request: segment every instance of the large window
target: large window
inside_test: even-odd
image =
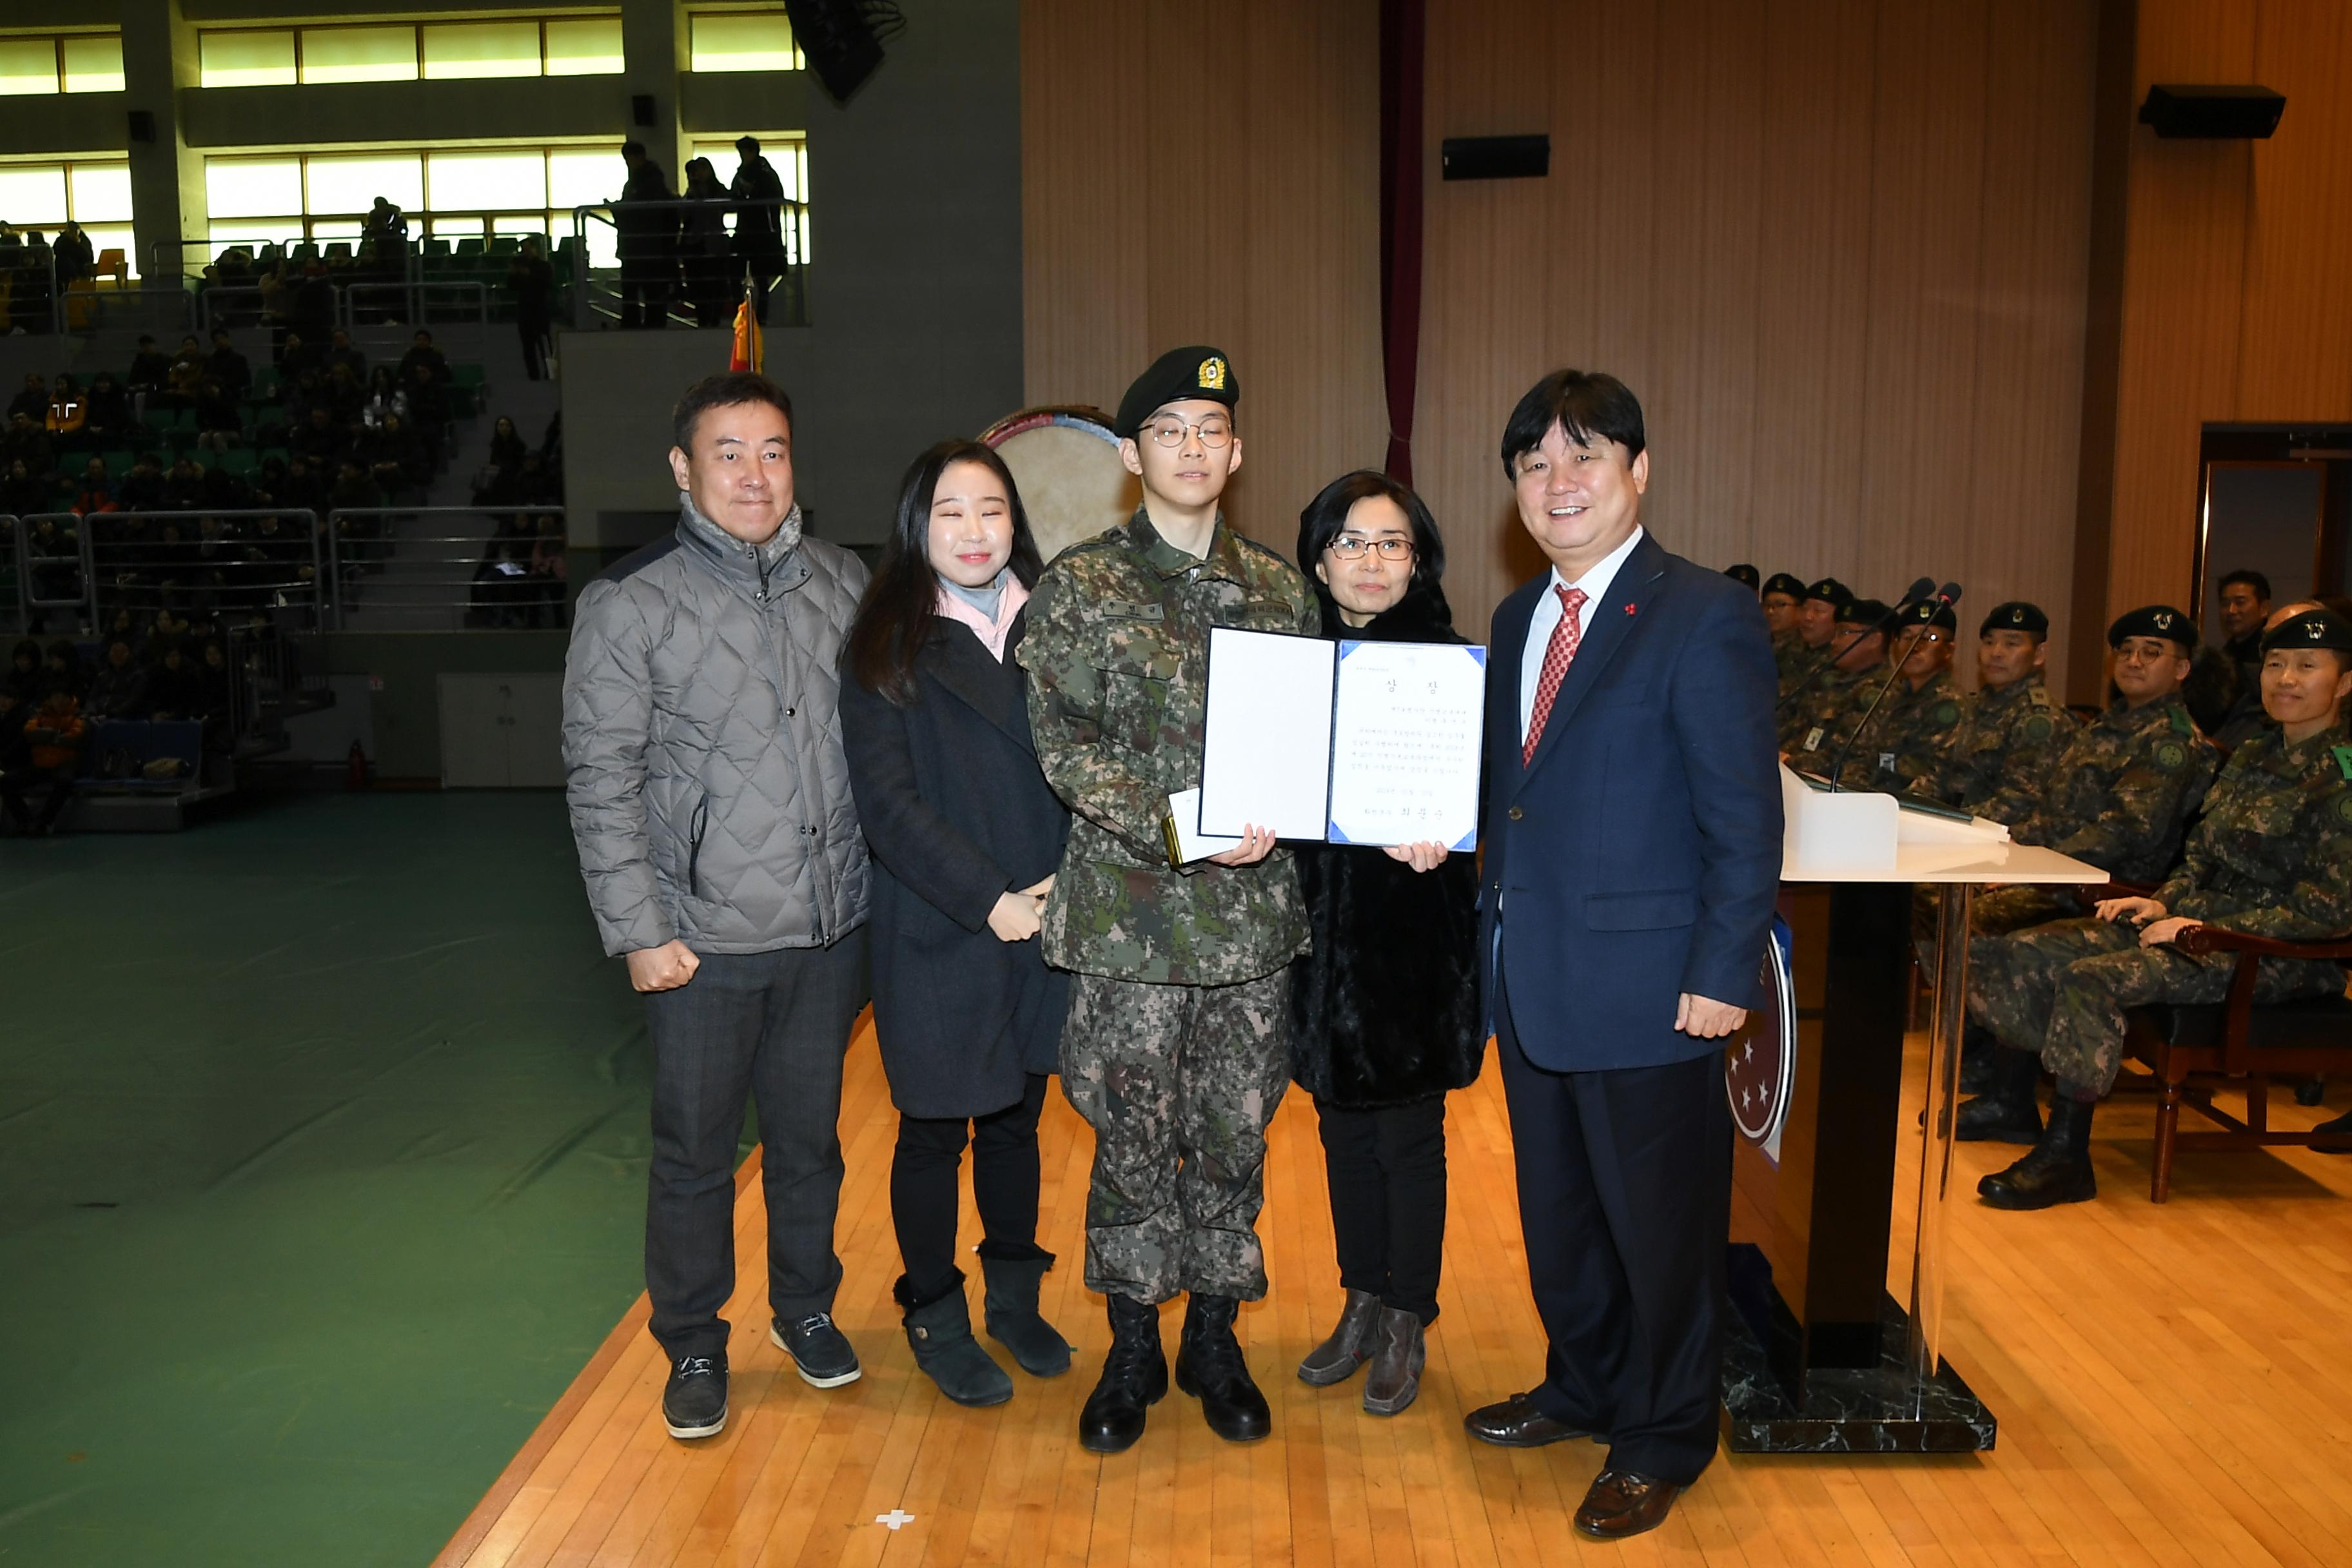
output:
[[[511,235],[539,235],[558,245],[573,232],[572,207],[601,204],[617,195],[626,177],[618,142],[551,146],[355,150],[332,153],[269,153],[214,156],[205,163],[212,244],[357,243],[364,216],[379,195],[404,209],[413,241],[482,239]],[[764,155],[776,170],[788,197],[803,200],[808,183],[805,146],[798,133],[761,133]],[[740,160],[730,137],[695,143],[692,153],[710,157],[722,183],[732,181]],[[614,263],[612,226],[592,221],[587,230],[592,264]],[[806,255],[806,228],[787,223],[786,246]]]
[[[120,153],[99,153],[82,157],[0,162],[0,216],[20,231],[37,231],[51,240],[66,221],[76,221],[89,237],[94,255],[119,248],[131,273],[139,272],[131,226],[131,182],[127,159]]]
[[[22,35],[0,36],[0,95],[17,95],[122,91],[125,88],[120,30],[42,36]]]
[[[204,88],[372,81],[619,74],[623,68],[622,26],[617,15],[575,15],[461,21],[203,30],[199,35],[199,82]]]
[[[790,22],[782,6],[689,13],[689,69],[696,72],[742,72],[804,70],[805,61],[795,42]]]

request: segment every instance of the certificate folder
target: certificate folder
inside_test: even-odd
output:
[[[1278,837],[1382,846],[1433,840],[1461,851],[1475,847],[1486,649],[1462,645],[1328,639],[1220,627],[1210,633],[1202,767],[1197,827],[1202,836],[1235,838],[1248,825],[1272,828]]]

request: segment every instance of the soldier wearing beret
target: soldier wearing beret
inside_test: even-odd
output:
[[[2030,603],[2012,601],[1996,606],[1981,622],[1978,652],[1979,689],[1963,700],[1960,716],[1935,768],[1913,783],[1911,792],[1988,816],[1996,796],[2004,796],[2007,810],[2033,799],[2042,775],[2077,727],[2071,714],[2052,697],[2043,677],[2049,624],[2045,613]]]
[[[2218,749],[2199,731],[2179,693],[2197,642],[2197,627],[2182,611],[2152,605],[2126,614],[2111,625],[2112,676],[2120,695],[2105,712],[2074,736],[2042,778],[2005,786],[1980,814],[2010,824],[2016,842],[2050,847],[2098,867],[2118,882],[2156,885],[2172,869],[2188,820],[2202,801],[2221,762]],[[2032,1142],[2042,1128],[2032,1093],[2037,1072],[2031,1058],[1996,1052],[1994,1072],[1970,1080],[1984,1092],[1963,1107],[1954,1134],[1963,1140]],[[2086,912],[2074,889],[2055,886],[2011,885],[1985,891],[1972,901],[1971,966],[1984,960],[2003,936]]]
[[[1863,706],[1854,715],[1853,737],[1838,781],[1847,790],[1900,793],[1937,768],[1946,744],[1962,719],[1961,695],[1949,674],[1958,622],[1949,605],[1932,600],[1918,604],[1897,619],[1888,658],[1901,658],[1900,677],[1874,711],[1863,719],[1886,678],[1875,670],[1856,690]]]
[[[1740,563],[1726,568],[1725,574],[1754,592],[1759,591],[1762,577],[1758,568],[1751,563]]]
[[[2033,1210],[2096,1194],[2087,1142],[2094,1106],[2113,1086],[2120,1062],[2126,1008],[2149,1004],[2194,1005],[2221,1002],[2231,982],[2235,954],[2189,956],[2173,945],[2181,932],[2203,923],[2284,941],[2327,939],[2352,931],[2352,743],[2341,714],[2352,687],[2352,627],[2326,609],[2294,616],[2263,636],[2261,682],[2265,710],[2275,724],[2233,751],[2179,865],[2151,896],[2102,901],[2094,915],[1971,945],[1969,1012],[1992,1029],[2026,1084],[2026,1114],[2035,1069],[2044,1066],[2058,1079],[2048,1121],[2023,1159],[1979,1182],[1981,1197],[1993,1207]],[[2263,957],[2257,968],[2254,998],[2259,1005],[2340,993],[2345,973],[2335,961]]]
[[[1797,627],[1797,614],[1805,593],[1805,584],[1790,573],[1775,573],[1762,582],[1759,599],[1774,645],[1777,658],[1784,647],[1802,646]]]
[[[1843,744],[1863,717],[1863,707],[1854,704],[1857,692],[1867,706],[1872,671],[1883,671],[1887,647],[1885,627],[1889,607],[1875,599],[1836,600],[1831,615],[1833,637],[1810,654],[1822,667],[1780,714],[1780,742],[1792,767],[1824,774]],[[1806,612],[1829,601],[1809,597]]]
[[[1239,385],[1229,360],[1213,347],[1190,346],[1165,354],[1129,387],[1115,416],[1123,463],[1142,479],[1143,503],[1126,524],[1066,550],[1039,576],[1018,658],[1027,672],[1035,748],[1048,782],[1076,816],[1043,920],[1046,962],[1075,974],[1060,1061],[1063,1089],[1097,1137],[1087,1209],[1087,1285],[1106,1294],[1113,1342],[1100,1381],[1079,1415],[1082,1445],[1098,1453],[1131,1447],[1168,1383],[1157,1304],[1190,1292],[1175,1378],[1222,1437],[1248,1441],[1270,1431],[1269,1407],[1247,1372],[1234,1330],[1239,1302],[1263,1297],[1267,1282],[1254,1222],[1261,1205],[1265,1132],[1287,1082],[1284,968],[1307,942],[1307,919],[1293,863],[1265,831],[1200,865],[1172,867],[1162,826],[1170,795],[1200,784],[1208,635],[1213,626],[1316,635],[1319,607],[1300,574],[1273,552],[1238,534],[1223,517],[1218,501],[1243,453],[1234,417]]]
[[[1787,641],[1775,638],[1780,701],[1786,702],[1810,678],[1831,663],[1834,654],[1830,645],[1837,633],[1837,616],[1853,602],[1853,595],[1839,580],[1826,577],[1800,590],[1793,622],[1796,638]]]

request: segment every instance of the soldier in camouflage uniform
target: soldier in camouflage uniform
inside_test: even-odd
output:
[[[1832,662],[1836,615],[1853,602],[1854,595],[1838,580],[1827,577],[1797,590],[1798,600],[1789,633],[1775,632],[1774,646],[1779,681],[1778,699],[1785,706],[1812,675]],[[1795,580],[1776,576],[1783,590]]]
[[[1980,626],[1978,664],[1979,689],[1962,701],[1959,718],[1934,768],[1912,782],[1910,793],[1989,816],[1998,796],[2008,810],[2038,798],[2041,781],[2078,727],[2072,715],[2053,699],[2043,679],[2049,620],[2040,607],[2021,601],[1996,605]]]
[[[1261,1205],[1265,1133],[1287,1081],[1284,968],[1307,943],[1307,923],[1293,863],[1263,834],[1200,865],[1173,867],[1164,823],[1171,795],[1200,784],[1208,636],[1213,626],[1315,636],[1320,612],[1302,576],[1278,555],[1233,531],[1216,504],[1242,447],[1233,424],[1237,381],[1222,353],[1199,345],[1163,355],[1127,393],[1115,421],[1126,466],[1143,479],[1144,502],[1127,524],[1067,549],[1039,577],[1018,658],[1028,675],[1035,746],[1047,780],[1077,816],[1042,921],[1046,961],[1076,975],[1060,1060],[1063,1089],[1097,1136],[1087,1210],[1087,1285],[1107,1294],[1114,1342],[1100,1382],[1080,1416],[1081,1443],[1100,1453],[1130,1447],[1167,1383],[1156,1304],[1190,1292],[1176,1377],[1223,1437],[1246,1441],[1270,1431],[1269,1409],[1244,1366],[1233,1328],[1239,1300],[1261,1299],[1267,1282],[1254,1224]]]
[[[1779,726],[1781,749],[1791,767],[1826,778],[1846,737],[1853,733],[1885,673],[1886,641],[1884,626],[1889,607],[1875,599],[1850,599],[1839,604],[1833,613],[1834,637],[1820,652],[1827,656],[1827,665],[1781,713]]]
[[[2049,1124],[2025,1158],[1979,1182],[1979,1193],[1992,1207],[2039,1208],[2095,1195],[2086,1142],[2093,1108],[2118,1076],[2128,1006],[2213,1004],[2226,997],[2237,955],[2189,956],[2172,944],[2182,931],[2203,924],[2284,941],[2327,939],[2352,931],[2352,742],[2340,714],[2352,686],[2352,626],[2324,609],[2293,617],[2263,638],[2264,709],[2281,728],[2265,731],[2233,752],[2179,867],[2150,897],[2104,901],[2093,919],[2062,921],[1997,941],[1971,971],[1969,1009],[1997,1033],[2007,1057],[2048,1068],[2058,1079]],[[2341,994],[2346,973],[2335,961],[2263,957],[2253,994],[2257,1004]]]
[[[1937,767],[1947,742],[1962,720],[1962,696],[1949,673],[1958,623],[1949,605],[1930,599],[1906,612],[1897,621],[1888,658],[1902,658],[1901,676],[1873,714],[1868,710],[1887,678],[1877,670],[1860,690],[1862,707],[1855,714],[1853,741],[1839,776],[1843,789],[1899,794]]]
[[[2219,751],[2200,733],[2178,694],[2197,640],[2194,625],[2178,609],[2152,605],[2120,616],[2110,627],[2114,680],[2123,695],[2100,718],[2079,731],[2040,782],[2024,781],[2004,788],[1981,814],[2011,824],[2014,841],[2054,849],[2095,866],[2117,881],[2152,886],[2165,879],[2178,855],[2188,820],[2202,801],[2220,763]],[[1981,1094],[1962,1106],[1955,1129],[1958,1139],[2032,1142],[2042,1132],[2031,1059],[1997,1052],[1967,1083]],[[1987,889],[1973,900],[1969,961],[1972,972],[1997,958],[1994,949],[2007,934],[2089,913],[2077,889],[2059,885],[2020,884]],[[1990,1027],[1987,1020],[1971,1017],[1972,1032]]]
[[[1768,628],[1773,638],[1777,660],[1783,644],[1801,645],[1801,637],[1797,625],[1798,613],[1806,592],[1806,585],[1792,574],[1784,572],[1774,574],[1764,580],[1759,591],[1759,604],[1764,612]]]

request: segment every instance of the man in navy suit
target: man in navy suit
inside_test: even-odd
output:
[[[1782,829],[1773,721],[1777,678],[1768,629],[1754,595],[1732,580],[1664,551],[1641,526],[1649,468],[1639,402],[1615,377],[1568,370],[1546,377],[1513,410],[1500,448],[1523,523],[1553,568],[1505,600],[1493,618],[1487,692],[1482,959],[1509,1112],[1531,1288],[1550,1343],[1541,1384],[1465,1417],[1475,1437],[1525,1447],[1591,1435],[1611,1448],[1575,1519],[1583,1533],[1608,1540],[1655,1528],[1717,1448],[1731,1138],[1721,1050],[1754,1001],[1779,880]]]

